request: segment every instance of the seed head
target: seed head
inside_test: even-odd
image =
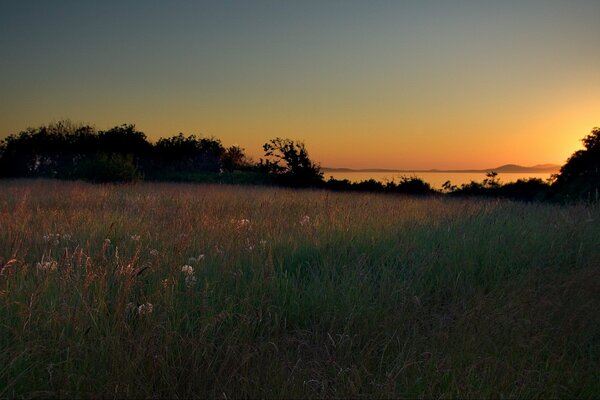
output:
[[[194,270],[192,266],[188,265],[183,265],[185,266],[182,266],[181,270],[186,276],[190,276],[194,274]]]
[[[145,303],[138,306],[137,311],[139,316],[140,315],[148,315],[152,314],[153,310],[153,305],[150,303]]]

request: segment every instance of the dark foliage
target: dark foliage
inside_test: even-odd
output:
[[[343,180],[337,180],[332,177],[322,185],[326,188],[338,191],[354,191],[392,193],[408,194],[415,195],[429,195],[439,193],[420,178],[416,177],[408,177],[402,176],[398,184],[392,181],[385,183],[372,179],[365,180],[358,182],[351,182],[347,179]]]
[[[132,154],[106,153],[99,153],[92,157],[84,159],[79,165],[74,177],[81,179],[99,183],[116,182],[128,182],[142,179],[143,176],[134,163],[134,158]]]
[[[430,186],[430,184],[417,177],[406,177],[404,176],[400,178],[400,182],[394,186],[388,184],[391,191],[399,193],[421,195],[429,195],[437,192]]]
[[[265,158],[260,160],[259,168],[266,173],[272,176],[277,183],[293,186],[320,186],[323,182],[323,175],[318,164],[313,163],[310,159],[304,143],[288,139],[283,139],[278,137],[264,144]]]
[[[585,149],[577,151],[572,155],[562,167],[554,182],[553,187],[558,195],[562,200],[589,200],[598,201],[600,188],[600,128],[596,127],[587,136],[582,139]]]
[[[520,180],[502,185],[497,190],[498,196],[523,201],[538,201],[551,199],[551,186],[546,182],[538,178],[529,178],[531,179]]]
[[[192,171],[213,172],[219,172],[222,167],[222,158],[225,153],[225,149],[219,140],[214,138],[197,138],[194,134],[186,137],[181,133],[180,134],[169,138],[162,138],[155,144],[154,153],[155,168],[181,172]]]
[[[137,180],[142,178],[151,179],[188,180],[198,179],[199,174],[222,172],[223,166],[230,172],[240,169],[252,170],[251,162],[246,158],[243,149],[236,147],[224,148],[218,139],[210,138],[198,138],[193,135],[186,137],[181,134],[168,138],[161,139],[154,145],[149,142],[145,134],[137,130],[134,125],[125,124],[105,131],[97,131],[92,127],[73,123],[68,121],[60,122],[26,130],[0,141],[0,177],[47,177],[63,179],[82,179],[96,182],[125,181]]]
[[[496,172],[489,172],[481,182],[474,181],[457,187],[447,180],[440,193],[418,177],[401,177],[399,181],[383,183],[372,179],[356,183],[345,180],[330,179],[325,182],[319,165],[310,159],[304,143],[278,137],[267,142],[263,147],[265,154],[257,165],[247,158],[243,148],[236,146],[225,148],[219,139],[180,135],[159,139],[155,145],[149,142],[145,134],[137,130],[134,125],[126,124],[104,131],[97,131],[91,126],[64,121],[25,130],[0,141],[0,177],[43,177],[63,179],[81,179],[96,182],[123,182],[143,179],[198,182],[258,184],[276,184],[298,187],[320,187],[332,190],[339,190],[425,195],[445,193],[451,196],[473,196],[500,197],[524,201],[558,200],[563,201],[598,201],[600,196],[600,128],[595,128],[582,140],[585,148],[574,153],[554,178],[552,185],[539,179],[520,180],[506,184],[501,183]]]
[[[253,163],[246,155],[244,149],[236,145],[234,145],[224,150],[221,158],[222,164],[222,168],[226,171],[230,171],[241,170],[250,171],[254,168]]]

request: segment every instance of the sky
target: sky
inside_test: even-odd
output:
[[[132,122],[152,140],[181,133],[219,138],[225,145],[242,145],[256,161],[262,154],[262,144],[277,136],[303,140],[312,159],[328,167],[423,169],[489,168],[508,163],[527,165],[563,162],[581,146],[580,139],[600,123],[600,1],[510,1],[337,1],[331,0],[173,1],[1,0],[0,11],[0,139],[23,129],[65,119],[90,124],[101,130]]]

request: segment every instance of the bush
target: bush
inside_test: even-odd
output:
[[[103,183],[110,182],[128,182],[142,179],[142,176],[135,165],[132,155],[128,155],[100,153],[93,158],[83,160],[77,168],[76,175],[77,178],[93,182]]]

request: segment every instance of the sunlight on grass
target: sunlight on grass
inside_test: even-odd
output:
[[[21,180],[0,182],[0,367],[0,397],[201,397],[482,397],[597,397],[600,393],[598,381],[600,320],[599,313],[600,211],[597,206],[532,204],[497,201],[421,198],[384,195],[210,185],[152,184],[95,186],[81,183]]]

